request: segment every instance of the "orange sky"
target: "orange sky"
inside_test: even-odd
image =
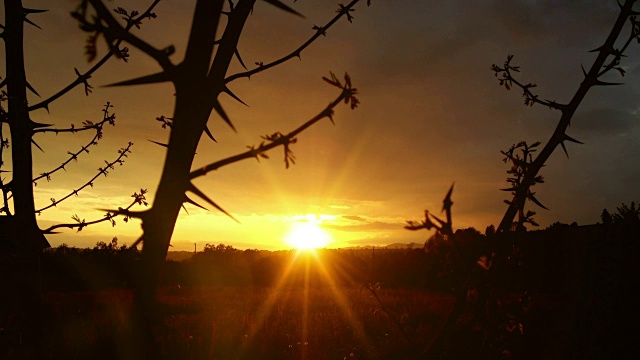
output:
[[[288,246],[283,240],[293,224],[307,214],[315,215],[334,240],[329,246],[351,246],[423,241],[429,235],[402,230],[405,219],[419,219],[425,207],[437,212],[448,188],[454,180],[454,226],[484,228],[500,221],[504,209],[506,168],[499,151],[520,140],[545,141],[554,129],[559,114],[540,107],[524,108],[519,92],[501,89],[489,68],[492,63],[501,64],[508,54],[514,54],[524,82],[536,82],[542,97],[568,102],[581,79],[580,63],[588,67],[594,56],[586,51],[597,47],[605,38],[616,15],[616,2],[494,1],[373,1],[372,6],[358,5],[353,25],[343,20],[297,59],[265,73],[233,82],[229,87],[251,107],[245,107],[223,96],[222,102],[239,132],[235,133],[215,117],[208,124],[219,143],[203,138],[194,165],[199,166],[245,150],[247,145],[258,145],[261,135],[289,131],[314,115],[338,94],[320,79],[331,71],[350,74],[360,93],[361,106],[353,112],[343,105],[336,109],[336,127],[325,121],[304,132],[295,146],[296,165],[285,170],[280,148],[270,153],[270,160],[244,161],[198,179],[199,187],[240,221],[239,225],[217,211],[204,211],[188,205],[178,220],[172,250],[193,250],[193,243],[223,243],[241,247],[276,249]],[[159,115],[172,116],[173,89],[169,85],[117,88],[99,86],[155,72],[159,66],[134,49],[129,64],[113,60],[91,79],[95,91],[87,98],[80,88],[45,111],[32,112],[33,120],[65,127],[86,120],[99,121],[101,106],[108,100],[116,107],[117,127],[106,129],[103,141],[50,183],[40,181],[35,189],[38,205],[43,206],[81,184],[130,140],[135,143],[127,163],[78,196],[39,216],[42,229],[56,222],[69,222],[74,214],[91,221],[103,214],[95,209],[128,205],[132,193],[146,187],[152,200],[162,164],[164,150],[146,140],[165,141],[169,135],[154,119]],[[587,144],[582,146],[569,145],[570,161],[558,151],[543,171],[547,183],[536,186],[539,200],[552,210],[538,212],[537,220],[544,226],[556,221],[594,224],[602,210],[639,199],[640,167],[635,160],[640,152],[637,102],[639,53],[635,46],[624,61],[626,86],[596,90],[588,96],[573,122],[569,134]],[[74,67],[85,69],[89,67],[83,55],[85,35],[68,15],[75,3],[67,1],[24,0],[26,7],[50,9],[49,13],[29,15],[43,30],[27,27],[27,74],[32,85],[45,97],[74,79]],[[298,19],[259,1],[239,44],[246,65],[273,60],[291,51],[313,34],[312,25],[328,22],[337,7],[333,2],[304,0],[293,6],[307,17]],[[173,62],[178,62],[185,47],[194,1],[162,0],[156,11],[158,19],[145,23],[138,35],[160,48],[173,44],[176,48]],[[115,226],[102,225],[47,237],[53,245],[91,246],[116,236],[123,242],[131,242],[141,233],[138,221]],[[36,135],[46,154],[36,153],[35,174],[56,166],[88,139],[89,134],[63,135]],[[147,1],[112,1],[109,5],[142,10]]]

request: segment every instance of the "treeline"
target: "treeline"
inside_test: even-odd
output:
[[[460,266],[466,266],[479,276],[491,277],[493,285],[507,289],[554,292],[574,289],[579,284],[598,282],[606,285],[611,274],[617,273],[616,282],[634,269],[633,254],[637,254],[640,222],[627,221],[585,226],[555,224],[545,230],[494,235],[489,227],[484,235],[473,228],[456,231],[454,246],[449,238],[433,236],[426,241],[424,248],[402,249],[369,248],[351,249],[319,249],[314,252],[249,250],[240,250],[228,245],[208,245],[189,259],[182,261],[166,261],[161,278],[162,286],[273,286],[279,284],[286,286],[356,286],[379,282],[386,287],[447,291],[460,284]],[[63,246],[44,252],[41,261],[42,283],[46,290],[86,290],[133,286],[139,266],[139,251],[119,245],[115,239],[109,244],[101,242],[92,249],[80,249]]]
[[[279,284],[286,286],[356,286],[379,282],[389,287],[418,288],[440,288],[451,280],[448,272],[441,269],[441,258],[447,258],[442,249],[430,248],[394,249],[376,248],[342,249],[318,249],[312,252],[292,250],[277,251],[255,250],[240,250],[225,244],[213,245],[207,244],[203,251],[198,252],[189,259],[181,261],[166,260],[161,279],[162,286],[273,286]],[[139,250],[120,245],[115,237],[110,243],[99,242],[93,249],[80,249],[64,245],[50,249],[43,254],[41,260],[42,283],[46,290],[90,290],[108,288],[130,287],[134,284],[139,265]],[[481,244],[485,236],[474,230],[474,242]],[[470,246],[464,246],[468,250],[475,249]],[[437,246],[444,248],[444,243]]]

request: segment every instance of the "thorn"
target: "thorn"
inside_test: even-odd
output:
[[[24,21],[29,24],[36,27],[36,28],[40,29],[42,28],[30,20],[28,18],[24,17]]]
[[[262,0],[280,9],[290,13],[294,14],[303,18],[305,18],[304,16],[278,0]]]
[[[26,87],[37,96],[40,97],[40,96],[36,90],[31,86],[29,82],[26,82]]]
[[[618,85],[622,85],[625,83],[618,83],[604,82],[600,80],[596,79],[593,84],[593,86],[607,86]]]
[[[150,140],[148,140],[148,141],[163,147],[168,148],[168,144],[161,143],[156,141]]]
[[[249,107],[248,104],[247,104],[234,94],[229,88],[225,86],[223,90],[223,91],[237,101],[246,106]]]
[[[237,131],[231,122],[231,121],[226,113],[217,99],[213,102],[213,107],[216,111],[222,118],[234,131],[234,132],[238,132]]]
[[[184,204],[184,202],[181,206],[187,214],[188,216],[189,214],[189,213]]]
[[[23,12],[26,14],[39,13],[47,12],[50,10],[43,10],[35,9],[23,8]]]
[[[213,136],[210,130],[209,130],[207,125],[205,125],[204,131],[208,136],[210,139],[217,143],[217,141]]]
[[[566,134],[564,134],[564,139],[572,142],[580,144],[585,144],[571,137]]]
[[[234,54],[240,63],[242,67],[246,70],[248,70],[248,69],[244,63],[237,48],[234,50]]]
[[[104,85],[104,87],[125,86],[138,85],[159,83],[173,81],[173,76],[164,70],[163,72],[152,74],[129,80],[111,84],[107,85]]]
[[[197,207],[208,211],[209,210],[194,201],[191,199],[185,194],[185,202],[189,203]],[[186,207],[185,210],[186,212]],[[183,206],[184,208],[184,205]]]
[[[31,121],[31,126],[33,129],[40,128],[44,128],[49,127],[54,125],[52,124],[47,124],[39,123]]]
[[[582,64],[580,66],[582,70],[583,74],[585,78],[587,77],[587,73]]]
[[[208,197],[198,189],[190,182],[187,188],[187,191],[189,191],[193,193],[198,196],[217,209],[238,223],[241,223],[230,214],[214,202]]]
[[[565,153],[567,157],[568,159],[569,157],[567,150],[565,146],[564,141],[563,141],[561,142],[560,143],[560,144]]]
[[[33,144],[42,152],[44,153],[44,151],[33,139],[31,140],[32,144]]]
[[[598,52],[604,49],[605,47],[605,45],[603,45],[595,49],[588,51],[591,52]]]
[[[530,193],[528,196],[529,199],[537,205],[542,208],[546,210],[550,210],[548,208],[543,205],[535,198],[534,193]]]

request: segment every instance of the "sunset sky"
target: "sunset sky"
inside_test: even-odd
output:
[[[202,190],[239,220],[241,225],[215,210],[206,211],[187,205],[178,220],[171,250],[193,250],[193,244],[224,243],[240,248],[280,249],[290,247],[284,240],[296,223],[315,222],[331,235],[330,247],[422,242],[430,235],[403,230],[404,221],[421,219],[424,208],[439,213],[445,193],[454,181],[454,228],[475,227],[481,231],[500,220],[506,208],[506,166],[499,151],[521,140],[545,142],[553,132],[560,113],[538,106],[525,108],[520,91],[501,88],[489,66],[503,63],[509,53],[516,55],[512,63],[521,66],[520,80],[536,83],[540,97],[568,103],[582,79],[581,64],[589,68],[596,54],[587,52],[603,43],[618,13],[616,1],[473,1],[373,0],[371,7],[359,3],[352,25],[344,19],[296,59],[265,73],[230,83],[230,88],[250,106],[245,107],[222,94],[222,102],[237,128],[237,134],[214,115],[208,124],[219,143],[202,137],[194,168],[246,150],[246,146],[260,144],[260,135],[289,131],[321,111],[339,93],[320,79],[331,71],[341,75],[348,71],[360,93],[361,105],[353,111],[342,105],[336,109],[336,127],[326,120],[303,133],[293,147],[297,164],[285,170],[282,148],[269,152],[270,160],[246,160],[207,175],[196,182]],[[117,115],[117,126],[105,128],[105,138],[63,173],[56,173],[50,182],[40,181],[35,189],[38,208],[80,186],[131,140],[135,145],[125,165],[95,182],[95,186],[39,216],[41,229],[60,222],[70,222],[73,214],[90,221],[104,215],[95,209],[127,206],[133,193],[146,188],[151,202],[163,163],[164,149],[146,140],[165,142],[169,134],[154,118],[172,115],[173,89],[168,85],[105,88],[101,86],[158,71],[155,61],[132,49],[129,63],[113,60],[90,79],[95,91],[87,98],[80,87],[45,111],[31,113],[34,121],[65,127],[87,120],[100,121],[102,104],[110,100]],[[532,207],[542,228],[556,222],[587,224],[598,222],[601,210],[640,200],[639,46],[634,43],[623,62],[625,78],[612,73],[609,79],[626,82],[624,86],[593,89],[582,104],[567,133],[586,145],[568,144],[569,160],[559,148],[541,172],[546,181],[533,189],[549,211]],[[25,7],[51,10],[28,17],[43,28],[26,27],[27,77],[44,98],[75,79],[74,67],[84,70],[89,67],[84,54],[85,37],[69,14],[76,1],[24,0]],[[335,15],[336,2],[304,0],[289,4],[307,17],[294,17],[259,0],[238,46],[247,66],[276,59],[287,54],[314,34],[313,25],[323,25]],[[195,1],[163,0],[156,9],[157,19],[145,22],[137,34],[159,48],[175,45],[174,64],[182,59]],[[141,233],[140,222],[118,220],[116,228],[106,224],[47,237],[52,245],[90,246],[117,236],[121,243],[132,243]],[[35,152],[35,174],[51,170],[91,137],[87,134],[37,135],[35,139],[46,153]],[[143,11],[149,0],[107,2],[108,6]],[[242,70],[237,63],[229,74]],[[101,42],[99,57],[107,51]]]

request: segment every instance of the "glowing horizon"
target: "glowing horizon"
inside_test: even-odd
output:
[[[473,227],[482,232],[489,224],[497,225],[504,212],[505,168],[498,151],[519,140],[545,140],[553,129],[554,120],[543,107],[524,108],[519,97],[498,87],[489,65],[502,62],[511,48],[526,78],[539,84],[544,96],[561,99],[572,93],[582,77],[579,67],[595,39],[609,31],[611,11],[603,4],[562,3],[551,10],[543,25],[533,18],[527,34],[513,20],[513,12],[534,13],[543,6],[532,1],[524,9],[509,11],[490,2],[436,3],[412,0],[401,6],[382,3],[359,7],[352,25],[343,21],[302,54],[301,58],[228,85],[250,108],[223,95],[219,98],[237,129],[237,134],[213,116],[209,124],[217,143],[204,136],[198,147],[194,168],[246,150],[261,143],[263,135],[289,131],[320,112],[336,93],[320,79],[331,71],[339,75],[348,72],[359,91],[360,106],[353,111],[343,106],[336,108],[333,125],[327,119],[305,131],[291,147],[298,161],[286,170],[280,148],[267,155],[271,158],[234,164],[197,180],[198,188],[240,221],[240,225],[214,210],[205,211],[187,204],[177,223],[170,250],[192,250],[195,245],[224,243],[239,248],[278,250],[292,247],[285,240],[293,218],[313,213],[323,222],[318,226],[329,235],[328,248],[422,242],[430,234],[403,230],[404,220],[419,220],[425,208],[437,212],[448,187],[455,181],[453,217],[455,229]],[[62,127],[100,119],[103,103],[110,101],[117,115],[117,127],[106,127],[99,145],[47,181],[40,180],[34,190],[38,209],[64,196],[81,185],[131,140],[135,144],[125,164],[75,196],[38,216],[39,226],[44,229],[56,223],[73,223],[72,216],[91,221],[105,216],[99,209],[124,207],[139,188],[149,189],[147,199],[151,204],[163,164],[164,150],[147,140],[165,143],[169,133],[154,120],[160,115],[172,117],[174,88],[164,85],[108,88],[104,85],[149,74],[155,63],[133,49],[128,63],[112,61],[89,79],[94,91],[87,97],[79,87],[44,110],[31,113],[33,121]],[[586,143],[586,147],[569,148],[570,161],[556,153],[544,171],[546,182],[537,189],[538,199],[552,211],[539,211],[535,218],[542,228],[555,222],[589,224],[597,222],[603,208],[612,209],[639,193],[638,166],[629,166],[626,160],[638,153],[637,105],[628,99],[638,85],[633,81],[584,103],[572,124],[572,135]],[[75,5],[31,0],[31,7],[51,10],[33,18],[42,29],[25,27],[26,70],[31,83],[45,99],[75,79],[74,66],[81,72],[90,67],[83,55],[87,38],[69,14]],[[297,2],[295,6],[306,18],[289,16],[260,1],[243,34],[239,49],[247,65],[274,60],[300,46],[312,33],[311,28],[333,16],[335,3]],[[158,20],[148,21],[136,33],[160,48],[174,44],[176,63],[184,53],[193,10],[186,2],[161,2],[157,9]],[[122,244],[134,242],[142,233],[137,219],[126,223],[118,216],[116,226],[102,224],[47,237],[51,244],[89,247],[117,236]],[[37,135],[34,139],[46,152],[34,151],[34,175],[50,171],[87,142],[86,134]],[[566,23],[566,13],[575,13],[593,22]],[[639,60],[632,56],[624,62],[632,79]],[[135,0],[125,5],[139,9],[148,2]],[[97,48],[102,55],[107,50],[101,40]],[[229,73],[242,69],[235,61]],[[603,118],[611,119],[610,126],[601,124]]]

